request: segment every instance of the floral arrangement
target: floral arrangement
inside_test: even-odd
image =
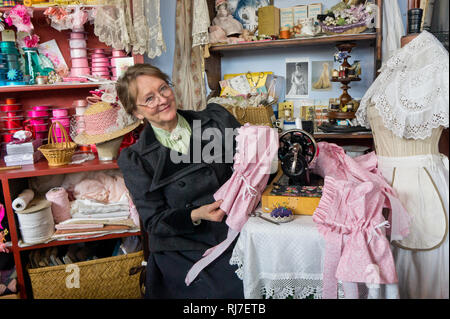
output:
[[[29,35],[20,40],[19,43],[21,47],[31,48],[35,48],[38,47],[39,41],[40,39],[38,35],[34,34],[33,35]]]
[[[11,9],[5,16],[5,22],[10,26],[14,25],[19,32],[24,32],[30,34],[34,28],[34,27],[31,21],[31,17],[33,16],[33,9],[22,5],[17,5]]]
[[[87,98],[88,102],[94,103],[102,101],[111,104],[120,104],[119,98],[118,98],[115,86],[114,84],[103,84],[98,89],[88,92],[92,94],[92,96]]]
[[[368,3],[364,5],[353,6],[355,5],[348,6],[348,5],[341,6],[334,10],[328,13],[324,19],[320,23],[324,31],[340,32],[344,32],[352,28],[361,27],[370,27],[372,23],[372,20],[376,17],[378,8],[374,3]]]

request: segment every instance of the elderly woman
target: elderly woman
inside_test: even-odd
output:
[[[197,112],[177,110],[174,94],[168,76],[155,67],[147,64],[140,64],[129,68],[117,83],[117,93],[127,112],[148,123],[143,130],[137,143],[121,151],[118,163],[126,183],[149,237],[149,254],[146,278],[146,298],[243,298],[243,289],[241,280],[236,276],[234,267],[229,264],[233,246],[218,259],[204,270],[188,287],[185,283],[185,276],[193,264],[200,259],[205,251],[226,239],[228,228],[224,221],[225,212],[219,208],[221,201],[215,201],[213,195],[232,175],[232,161],[229,154],[235,154],[235,144],[232,129],[241,126],[232,115],[218,104],[209,104],[205,110]],[[211,156],[210,149],[203,146],[218,141],[221,149]]]

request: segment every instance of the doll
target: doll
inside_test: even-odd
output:
[[[212,25],[221,27],[225,32],[227,36],[240,35],[243,29],[241,23],[232,16],[228,10],[228,4],[226,0],[216,0],[216,7],[217,13],[216,17],[212,20]]]

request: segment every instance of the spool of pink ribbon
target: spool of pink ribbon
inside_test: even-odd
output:
[[[71,218],[70,209],[70,204],[68,194],[64,188],[60,187],[56,187],[49,190],[46,194],[46,199],[52,203],[51,210],[52,208],[52,213],[55,224],[62,222]]]

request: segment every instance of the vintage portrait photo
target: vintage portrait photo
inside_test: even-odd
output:
[[[309,87],[308,81],[309,79],[309,59],[286,59],[286,98],[303,98],[308,97]]]
[[[330,91],[332,88],[331,76],[331,72],[333,68],[333,61],[311,61],[311,91]]]

